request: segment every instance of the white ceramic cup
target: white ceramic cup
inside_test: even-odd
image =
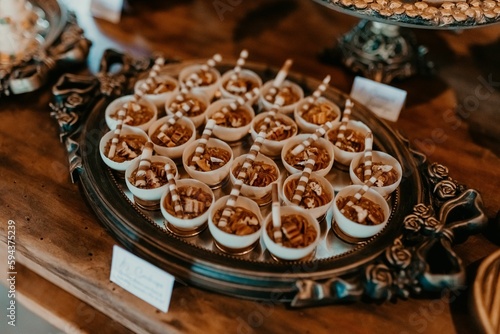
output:
[[[118,98],[114,100],[106,107],[105,112],[105,120],[107,125],[109,129],[114,130],[118,123],[118,119],[110,116],[118,112],[119,109],[126,103],[134,100],[134,95],[127,95]],[[156,106],[150,101],[146,99],[140,99],[139,104],[148,108],[153,112],[153,116],[145,122],[141,124],[137,125],[137,127],[147,132],[149,128],[157,119],[158,112]]]

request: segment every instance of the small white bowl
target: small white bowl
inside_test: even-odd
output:
[[[304,98],[297,104],[294,110],[294,118],[301,132],[309,133],[313,133],[320,127],[324,124],[316,124],[308,121],[303,118],[303,114],[302,109],[305,104],[311,104],[308,102],[308,98]],[[337,115],[331,122],[334,126],[334,127],[339,123],[341,115],[341,111],[338,105],[327,99],[323,97],[319,97],[315,103],[316,105],[321,104],[325,104],[331,107],[332,111]]]
[[[193,155],[198,144],[200,140],[196,140],[190,143],[184,150],[182,156],[182,160],[185,171],[193,178],[203,182],[210,186],[215,186],[220,184],[224,180],[228,177],[233,160],[233,152],[230,146],[226,143],[218,139],[210,138],[207,143],[206,147],[213,147],[222,149],[230,153],[230,159],[226,164],[219,168],[215,170],[209,171],[202,171],[196,170],[192,167],[189,166],[189,158]]]
[[[229,92],[226,88],[226,83],[230,80],[232,75],[234,74],[234,70],[229,70],[223,74],[219,82],[219,89],[223,98],[228,98],[235,99],[239,97],[244,95],[245,92],[241,94],[236,94]],[[258,74],[253,71],[246,69],[242,69],[240,73],[240,77],[246,80],[252,81],[255,85],[253,86],[260,89],[262,86],[262,80]],[[258,95],[253,98],[246,103],[250,105],[255,103],[258,99]],[[254,88],[252,88],[247,91],[250,91]]]
[[[374,150],[372,153],[372,159],[373,163],[381,163],[385,165],[389,165],[394,168],[398,176],[398,178],[396,182],[392,184],[380,187],[375,184],[372,188],[386,198],[394,191],[396,190],[400,183],[402,179],[402,169],[401,165],[395,158],[388,154],[384,152]],[[354,170],[362,163],[364,157],[364,153],[360,153],[352,160],[350,165],[349,172],[351,180],[355,185],[361,185],[365,183],[359,179]]]
[[[192,92],[199,94],[205,94],[210,101],[213,98],[218,88],[221,75],[219,71],[215,68],[210,68],[209,71],[210,74],[213,75],[214,80],[211,84],[207,85],[202,85],[196,86],[192,88]],[[193,74],[201,73],[202,69],[202,65],[198,64],[193,64],[195,65],[190,65],[183,68],[179,74],[179,80],[182,86],[186,84],[188,78]]]
[[[200,101],[204,106],[203,112],[199,114],[194,116],[190,116],[189,114],[184,113],[184,117],[185,116],[192,120],[196,128],[200,127],[205,121],[205,115],[208,108],[210,104],[208,97],[204,94],[200,93],[189,93],[186,95],[186,99],[194,99]],[[173,115],[174,113],[171,108],[171,104],[175,101],[178,95],[173,95],[166,101],[165,105],[166,115]]]
[[[255,113],[252,107],[246,104],[238,108],[244,108],[248,113],[250,117],[250,121],[246,124],[240,127],[235,128],[217,125],[215,125],[213,131],[213,135],[222,140],[229,142],[234,142],[240,140],[249,133],[252,121],[255,117]],[[207,121],[212,118],[213,115],[221,110],[223,107],[228,106],[236,100],[232,99],[222,99],[212,103],[208,108],[205,115]]]
[[[286,162],[285,158],[287,154],[294,148],[305,140],[311,136],[311,134],[299,134],[287,142],[284,146],[281,153],[281,159],[283,164],[285,168],[290,174],[301,173],[303,169],[298,169]],[[326,167],[321,169],[315,170],[313,172],[320,176],[324,176],[328,174],[331,169],[333,164],[336,157],[332,143],[327,140],[323,138],[319,138],[313,145],[317,145],[322,148],[326,149],[330,157],[330,159]]]
[[[391,211],[387,202],[379,193],[372,189],[370,189],[362,196],[378,204],[382,208],[385,219],[383,223],[375,225],[364,225],[351,220],[345,217],[340,211],[337,205],[338,198],[353,195],[363,187],[359,185],[351,185],[340,190],[335,197],[333,205],[333,215],[336,223],[342,232],[354,238],[368,238],[373,236],[380,232],[387,224]]]
[[[192,132],[191,136],[188,141],[179,146],[171,147],[167,147],[156,143],[157,141],[153,136],[156,130],[166,123],[168,119],[173,116],[166,116],[159,119],[152,124],[148,132],[149,136],[153,142],[154,146],[154,150],[159,154],[175,159],[181,158],[184,151],[188,145],[196,139],[196,130],[194,125],[192,121],[187,117],[183,117],[175,122],[179,124],[186,126]]]
[[[133,95],[127,95],[118,98],[114,100],[106,107],[105,112],[105,120],[107,125],[109,129],[114,130],[118,124],[118,120],[110,116],[117,113],[120,108],[126,103],[134,100]],[[139,104],[148,108],[153,112],[153,116],[145,122],[136,126],[137,127],[147,132],[152,123],[156,121],[158,113],[157,108],[152,102],[146,99],[140,99]],[[129,125],[128,123],[124,125]]]
[[[291,90],[297,97],[296,101],[292,103],[286,104],[279,108],[279,112],[289,115],[291,115],[296,107],[300,100],[302,100],[304,96],[304,92],[302,88],[297,84],[286,79],[282,84],[280,88],[287,87],[291,89]],[[263,110],[271,110],[274,104],[274,103],[268,101],[265,97],[268,93],[271,88],[272,88],[274,80],[270,80],[263,85],[260,94],[259,101],[261,106]]]
[[[249,235],[237,235],[226,232],[217,227],[214,221],[214,216],[217,211],[224,208],[229,197],[229,195],[219,198],[211,208],[208,219],[208,226],[212,236],[217,243],[226,251],[235,254],[242,254],[250,251],[259,239],[262,231],[262,217],[260,209],[256,202],[248,198],[241,196],[238,197],[236,201],[236,207],[242,207],[249,210],[254,213],[255,213],[258,219],[260,226],[259,230]]]
[[[298,134],[298,128],[296,124],[293,119],[286,115],[281,113],[276,113],[276,119],[282,121],[283,123],[291,125],[293,128],[293,132],[292,136],[280,141],[265,139],[262,144],[260,151],[261,153],[270,157],[279,157],[284,146],[288,142]],[[264,112],[257,115],[251,123],[250,132],[252,139],[255,140],[258,135],[258,129],[255,128],[262,120],[268,116],[269,112]]]
[[[333,145],[334,150],[335,154],[336,163],[343,165],[347,170],[353,158],[360,152],[350,152],[342,150],[335,145],[335,140],[332,142],[330,139],[329,135],[334,131],[339,128],[341,123],[339,123],[325,134],[325,138],[330,141]],[[368,126],[363,123],[359,121],[354,121],[352,120],[347,123],[347,129],[350,129],[360,133],[363,138],[371,131]]]
[[[167,210],[165,206],[166,197],[171,195],[169,188],[162,193],[160,204],[160,209],[163,216],[166,220],[167,229],[169,224],[175,227],[171,230],[175,229],[175,233],[179,235],[190,236],[195,235],[205,228],[204,224],[208,221],[209,213],[215,202],[215,197],[212,190],[204,183],[193,179],[181,179],[176,181],[177,188],[186,187],[190,187],[188,186],[199,188],[208,194],[211,195],[212,199],[210,206],[205,212],[198,216],[191,219],[184,219],[170,214]]]
[[[105,152],[106,143],[110,142],[114,135],[114,130],[111,130],[104,135],[101,139],[99,145],[99,149],[101,157],[106,164],[108,166],[112,169],[119,172],[124,172],[130,165],[135,158],[125,161],[120,163],[108,158]],[[121,136],[130,135],[136,135],[141,137],[145,139],[145,142],[149,141],[148,135],[142,130],[140,128],[127,126],[124,125],[121,132]],[[140,153],[137,155],[140,156]]]
[[[165,102],[173,96],[177,95],[179,91],[179,83],[174,77],[167,75],[163,74],[156,77],[157,82],[164,83],[168,83],[174,86],[172,90],[156,94],[152,93],[147,93],[143,96],[157,106],[157,108],[163,108]],[[141,87],[146,81],[146,79],[139,79],[134,86],[135,93],[139,92]]]
[[[272,223],[272,212],[267,216],[265,220],[262,234],[264,243],[269,252],[277,258],[286,261],[300,260],[309,256],[315,249],[320,240],[320,233],[321,233],[319,224],[315,218],[310,214],[301,210],[297,207],[290,207],[284,206],[280,208],[281,216],[298,215],[305,217],[309,224],[311,224],[316,230],[316,239],[308,246],[301,248],[296,248],[286,247],[276,244],[269,236],[267,232],[267,226]]]
[[[271,201],[272,183],[268,185],[263,187],[253,186],[244,183],[241,188],[241,193],[242,195],[251,199],[258,203],[259,205],[263,205],[267,204]],[[234,175],[234,171],[238,165],[242,165],[248,154],[244,154],[234,159],[230,172],[230,179],[233,185],[234,185],[237,179]],[[263,162],[270,165],[274,167],[277,173],[277,180],[273,182],[278,182],[280,178],[280,172],[279,168],[275,162],[271,159],[262,154],[258,154],[255,160],[257,162]]]
[[[323,217],[331,207],[335,194],[332,184],[328,180],[322,176],[316,174],[312,174],[309,181],[314,181],[320,184],[321,188],[327,195],[330,199],[327,203],[321,206],[310,209],[299,206],[292,203],[291,199],[293,196],[293,189],[290,198],[287,197],[285,193],[285,187],[291,182],[295,180],[299,180],[301,176],[301,173],[292,174],[287,177],[283,183],[282,192],[282,197],[283,201],[286,206],[292,206],[297,207],[304,212],[309,212],[314,218],[319,219]]]
[[[161,197],[168,187],[168,182],[161,186],[157,188],[149,189],[145,189],[137,187],[131,183],[130,179],[133,172],[137,170],[139,166],[140,156],[132,162],[125,172],[125,179],[126,185],[130,192],[133,194],[135,203],[139,206],[145,209],[158,209]],[[179,175],[177,168],[175,164],[172,160],[167,157],[155,155],[151,157],[151,162],[159,162],[167,164],[174,168],[174,174],[177,179]]]

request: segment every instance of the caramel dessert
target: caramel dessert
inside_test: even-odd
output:
[[[211,118],[215,120],[216,125],[231,128],[236,128],[244,126],[250,123],[252,120],[251,114],[249,113],[247,109],[242,106],[238,106],[236,110],[231,110],[226,113],[219,111],[214,113]]]
[[[231,153],[223,149],[216,147],[207,147],[204,152],[199,158],[199,159],[193,162],[194,152],[189,158],[190,166],[196,170],[206,172],[216,170],[220,168],[226,164],[231,158]]]
[[[216,211],[213,217],[213,221],[218,228],[227,233],[241,236],[245,235],[249,235],[257,232],[260,228],[260,224],[257,215],[251,211],[242,207],[235,207],[230,209],[232,211],[230,216],[226,225],[222,227],[218,226],[217,222],[218,223],[222,215],[224,208],[222,208]]]
[[[341,150],[349,152],[360,152],[364,151],[365,147],[365,136],[351,129],[346,129],[344,134],[344,138],[340,142],[340,146],[336,146]],[[328,138],[335,146],[337,140],[339,129],[328,132]]]
[[[185,100],[181,102],[175,101],[175,100],[170,104],[169,108],[173,114],[179,111],[183,113],[189,117],[194,117],[200,115],[204,113],[207,107],[203,102],[193,97],[190,97]]]
[[[191,74],[190,74],[186,81],[189,80],[193,85],[193,87],[198,87],[209,86],[213,84],[217,81],[217,75],[216,75],[211,71],[205,71],[201,69]]]
[[[321,184],[313,179],[309,179],[309,181],[307,184],[301,200],[299,206],[306,209],[311,209],[315,208],[320,207],[329,203],[332,199],[332,195],[326,192],[321,185]],[[295,189],[297,188],[299,182],[299,178],[293,179],[286,184],[284,190],[284,195],[291,201],[292,201]]]
[[[239,96],[243,96],[246,93],[251,91],[255,88],[258,88],[259,86],[257,82],[248,78],[238,77],[237,79],[233,80],[234,79],[229,79],[224,85],[225,90],[229,93],[235,95]]]
[[[132,173],[129,179],[130,183],[141,189],[153,189],[158,188],[168,183],[167,174],[165,167],[165,162],[151,162],[150,168],[146,171],[145,180],[145,185],[137,185],[136,179],[136,175],[138,171],[138,168]],[[173,170],[176,166],[171,166]]]
[[[113,161],[119,163],[132,160],[140,155],[143,149],[147,139],[142,136],[128,134],[130,135],[120,136],[116,149],[116,154],[110,159]],[[112,144],[112,140],[109,140],[106,144],[104,150],[105,156],[108,156],[110,148]]]
[[[287,85],[283,85],[282,87],[277,88],[277,93],[274,95],[268,93],[264,95],[264,98],[267,102],[272,103],[277,100],[281,100],[283,101],[283,105],[290,105],[295,103],[299,101],[300,97],[297,93],[295,93],[292,87],[292,86]]]
[[[246,171],[246,178],[242,181],[247,185],[257,187],[265,187],[269,185],[278,179],[278,172],[274,166],[261,161],[257,161],[252,164]],[[238,163],[233,171],[233,174],[237,179],[240,172],[242,165]]]
[[[282,235],[281,242],[282,246],[290,248],[303,248],[308,246],[316,240],[317,232],[314,226],[308,222],[306,218],[301,215],[295,214],[291,215],[287,215],[281,216],[281,229]],[[268,223],[267,226],[266,231],[270,239],[277,242],[274,238],[273,223]]]
[[[192,131],[189,127],[176,123],[167,128],[162,134],[160,130],[161,126],[156,129],[150,139],[157,145],[168,147],[174,147],[179,146],[185,143],[190,139],[192,135]],[[161,140],[157,137],[160,135],[161,136]]]
[[[387,186],[396,183],[399,177],[397,170],[392,166],[381,163],[373,163],[372,168],[372,175],[373,175],[380,171],[383,172],[377,177],[377,181],[374,184],[374,186],[381,187]],[[362,163],[356,167],[354,171],[357,177],[362,181],[364,177],[364,164]]]
[[[182,186],[177,188],[177,192],[179,196],[180,200],[179,200],[182,207],[183,216],[179,217],[176,213],[174,209],[175,205],[172,201],[172,196],[165,196],[165,208],[170,215],[183,219],[192,219],[197,217],[201,215],[206,212],[209,208],[213,200],[212,195],[204,191],[200,188],[195,187],[191,186]]]
[[[318,125],[322,125],[327,122],[331,122],[335,120],[338,116],[337,112],[336,112],[331,104],[325,102],[316,103],[312,104],[308,110],[301,112],[301,117],[306,121]]]
[[[312,171],[316,171],[327,168],[330,162],[331,158],[326,148],[320,146],[316,143],[313,143],[297,155],[290,154],[296,146],[291,148],[285,155],[285,161],[291,166],[302,171],[310,155],[314,154],[316,157],[314,166]]]
[[[126,108],[126,115],[123,124],[131,126],[138,126],[146,123],[151,120],[154,116],[154,112],[148,107],[133,101],[128,102],[129,104],[129,108]],[[119,108],[114,112],[109,115],[113,119],[118,120],[118,111],[121,109]]]
[[[278,141],[282,141],[291,137],[296,133],[297,129],[295,124],[289,122],[285,122],[282,120],[275,118],[270,121],[270,123],[266,130],[266,137],[265,139],[269,140]],[[265,118],[255,125],[254,129],[255,129],[258,134],[265,121]]]
[[[177,88],[177,84],[175,82],[171,81],[164,81],[155,83],[148,85],[148,89],[143,92],[146,94],[153,95],[160,94],[173,91]]]
[[[377,225],[383,223],[385,220],[383,209],[377,204],[363,196],[358,202],[354,196],[348,196],[346,197],[339,197],[337,200],[337,207],[342,208],[344,216],[350,220],[358,223],[364,225]],[[345,205],[350,201],[357,203],[350,206]]]

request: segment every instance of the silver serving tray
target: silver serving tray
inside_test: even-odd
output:
[[[166,229],[160,213],[143,210],[134,204],[122,178],[116,176],[102,161],[98,150],[100,138],[108,131],[104,118],[104,108],[117,96],[129,93],[136,79],[143,74],[151,62],[135,59],[108,49],[103,58],[101,72],[94,78],[63,76],[53,90],[56,100],[53,114],[61,127],[61,138],[68,150],[71,174],[74,180],[78,179],[84,197],[108,231],[127,249],[174,275],[179,281],[212,291],[238,297],[279,302],[290,302],[293,307],[358,300],[365,296],[376,299],[408,295],[410,291],[452,289],[463,282],[464,269],[443,236],[455,235],[454,240],[464,241],[468,235],[479,230],[485,223],[479,195],[473,190],[467,191],[461,186],[451,195],[446,191],[445,201],[441,201],[442,185],[450,186],[446,168],[436,164],[428,165],[424,156],[409,149],[406,141],[387,124],[359,103],[355,103],[352,118],[363,122],[374,131],[374,145],[399,160],[403,168],[403,179],[396,193],[391,199],[392,215],[386,228],[373,238],[360,242],[353,240],[342,241],[331,229],[331,212],[322,225],[322,242],[312,258],[301,261],[286,262],[273,260],[261,242],[251,253],[241,256],[226,253],[215,247],[208,229],[195,237],[185,238],[172,234]],[[443,244],[446,259],[452,262],[451,271],[434,273],[434,266],[428,266],[428,254]],[[307,97],[321,82],[293,72],[287,77],[302,86]],[[448,213],[465,205],[472,218],[447,227]],[[258,73],[264,82],[275,77],[277,70],[261,64],[247,64],[246,67]],[[349,182],[345,172],[334,168],[328,176],[337,188]],[[347,95],[334,88],[329,88],[324,95],[340,106],[344,106]],[[176,75],[188,62],[166,66],[165,73]],[[238,154],[248,149],[249,139],[247,138],[232,149]],[[124,73],[111,73],[109,62],[121,62]],[[68,102],[72,92],[82,97],[68,109]],[[231,186],[227,184],[215,191],[217,197],[227,193]],[[223,73],[235,65],[225,64],[218,67]],[[267,213],[270,207],[262,207],[263,213]],[[442,207],[437,219],[435,212]],[[423,237],[418,234],[419,230],[424,231]]]

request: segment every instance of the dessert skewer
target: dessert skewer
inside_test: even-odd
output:
[[[365,138],[365,148],[363,162],[364,180],[365,182],[369,180],[372,175],[373,157],[373,134],[370,130],[370,132],[368,132]]]
[[[313,169],[316,161],[316,157],[313,153],[308,159],[302,172],[300,177],[296,188],[293,194],[291,202],[296,205],[299,205],[301,201]]]
[[[345,132],[347,128],[347,123],[349,122],[351,113],[352,112],[352,108],[354,105],[350,99],[347,99],[345,105],[345,106],[338,133],[337,138],[335,145],[340,148],[345,137]]]
[[[279,245],[281,245],[283,236],[281,229],[281,211],[280,207],[281,207],[279,199],[278,189],[278,185],[276,182],[272,184],[272,214],[273,234],[273,238],[275,242]]]
[[[140,158],[139,163],[138,169],[136,173],[134,186],[139,187],[145,187],[147,183],[146,180],[146,175],[151,166],[151,159],[153,152],[154,145],[151,141],[147,141],[145,145]]]
[[[169,185],[169,190],[173,205],[175,214],[179,217],[183,217],[184,215],[183,209],[180,201],[180,197],[177,190],[177,185],[175,179],[175,177],[172,171],[171,165],[167,163],[166,165],[165,163],[165,169],[167,174],[167,178]]]
[[[119,110],[117,113],[118,118],[118,122],[114,131],[114,133],[111,141],[111,145],[108,154],[108,158],[110,159],[114,158],[121,133],[126,115],[126,111],[128,108],[128,103],[125,103]]]

